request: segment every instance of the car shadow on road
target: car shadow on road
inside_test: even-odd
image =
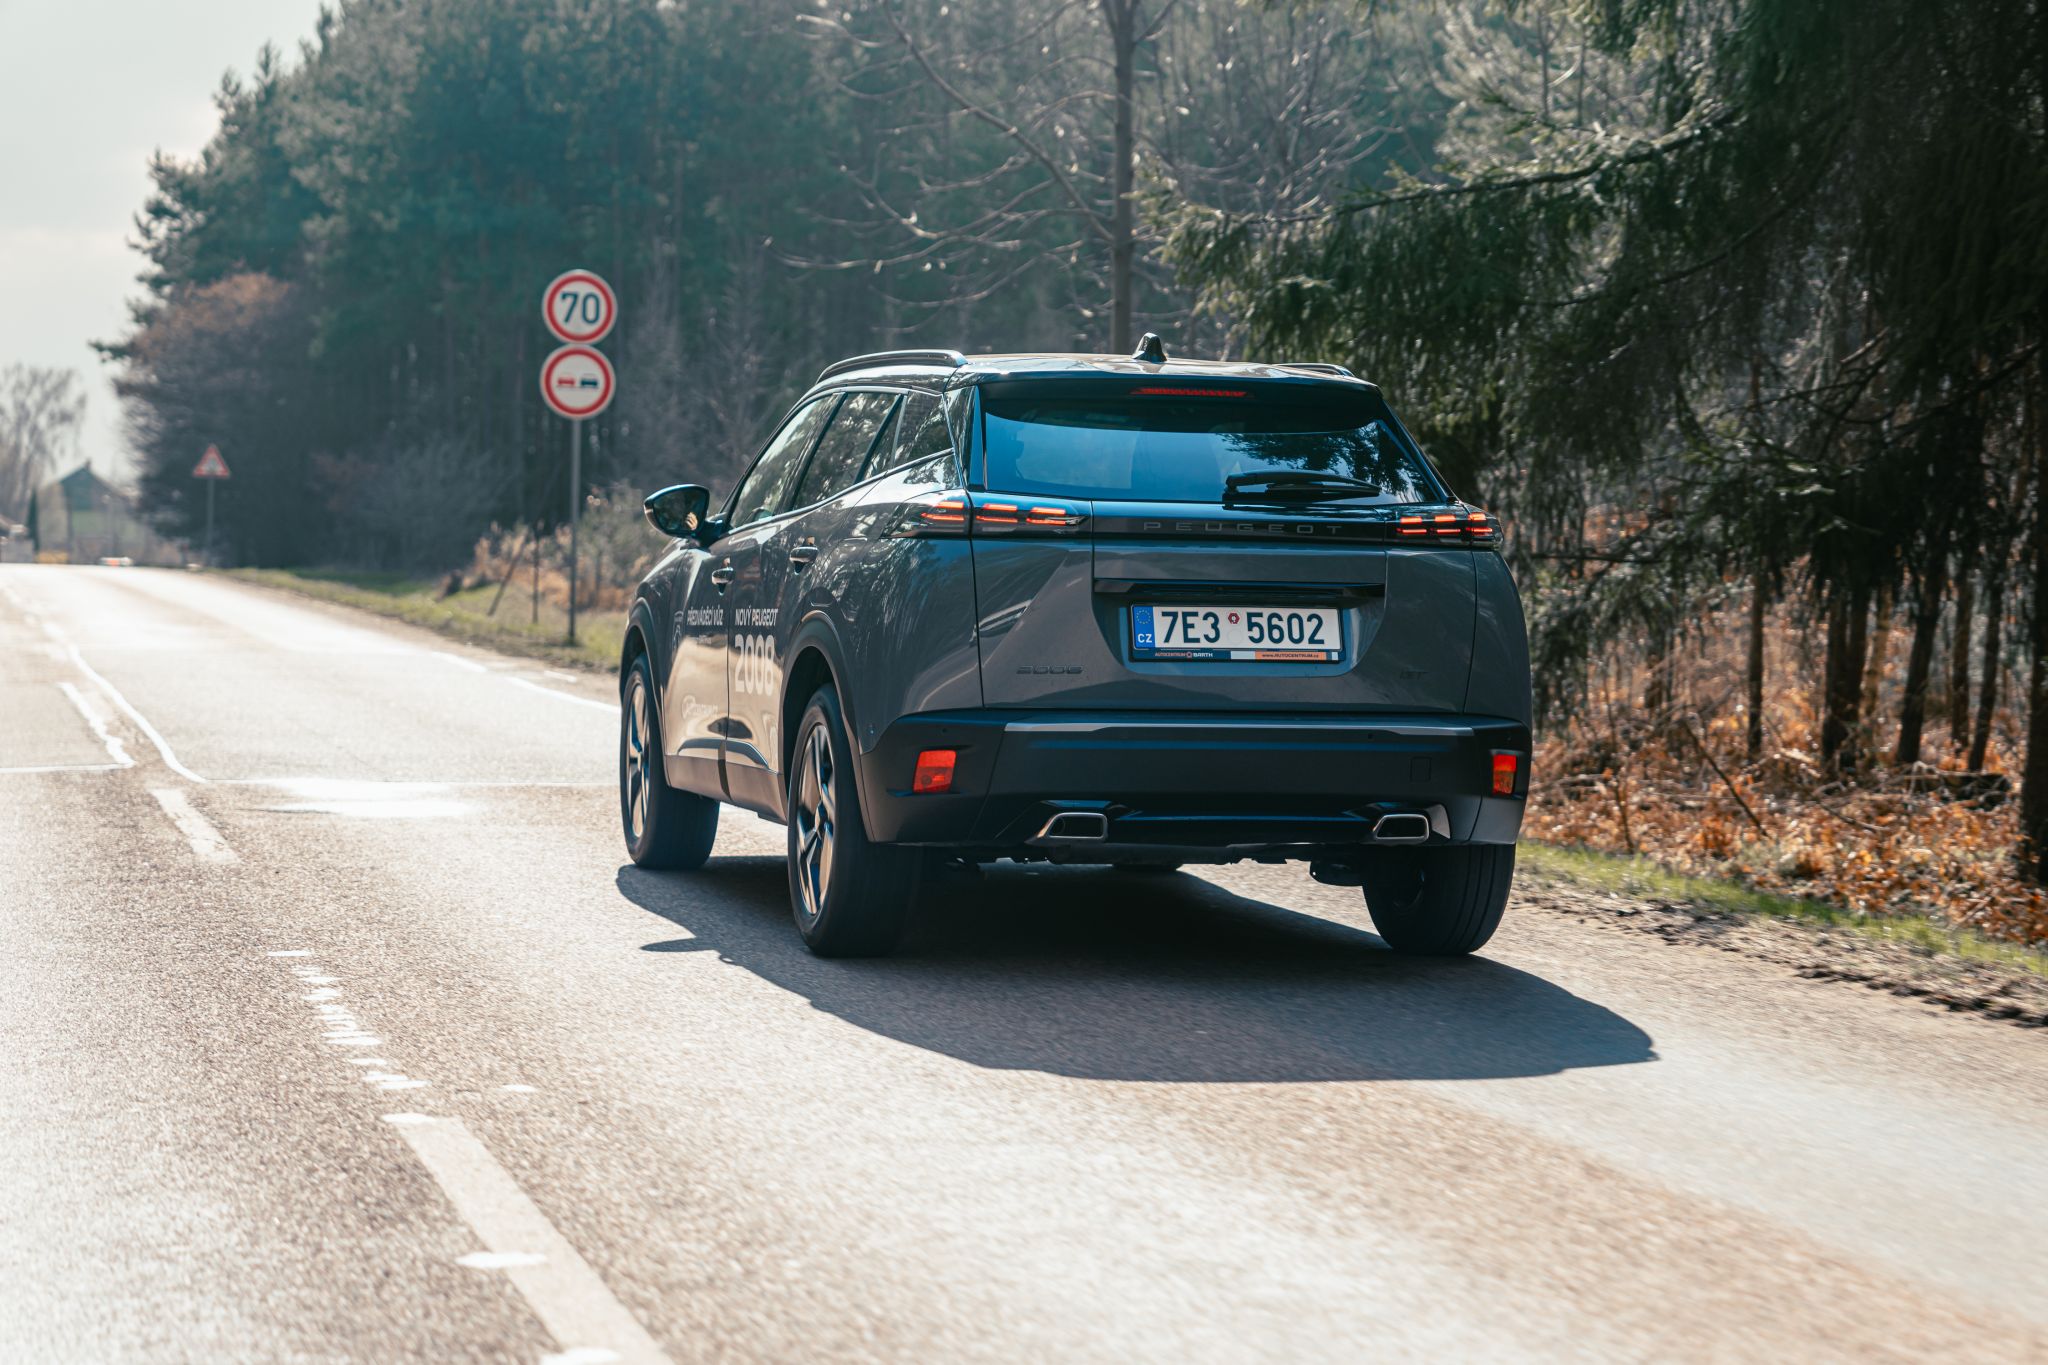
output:
[[[712,952],[860,1028],[982,1066],[1099,1079],[1205,1082],[1460,1079],[1530,1076],[1656,1060],[1650,1036],[1625,1018],[1537,976],[1484,958],[1421,960],[1397,957],[1369,932],[1233,893],[1191,876],[1140,876],[1095,869],[1000,866],[980,875],[954,874],[928,881],[921,921],[904,953],[888,959],[831,962],[810,956],[792,926],[780,859],[724,858],[693,874],[659,874],[624,865],[615,880],[626,899],[689,933],[643,946],[649,952]]]

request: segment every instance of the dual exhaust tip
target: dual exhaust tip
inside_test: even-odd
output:
[[[1033,838],[1032,843],[1078,843],[1104,841],[1108,833],[1108,819],[1104,813],[1096,811],[1065,811],[1053,815]],[[1428,815],[1417,812],[1399,812],[1383,815],[1375,823],[1372,831],[1374,842],[1389,844],[1417,844],[1426,842],[1432,833]]]

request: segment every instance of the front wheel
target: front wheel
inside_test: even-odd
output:
[[[866,834],[854,781],[853,757],[836,692],[828,685],[813,695],[800,721],[788,777],[788,872],[793,913],[806,947],[824,957],[881,956],[893,951],[908,926],[925,860],[920,849],[871,842]]]
[[[720,803],[708,797],[670,787],[665,780],[656,696],[646,655],[637,655],[625,678],[621,697],[620,792],[622,824],[629,855],[637,866],[652,869],[696,870],[708,860],[716,835]]]
[[[1510,891],[1516,851],[1514,845],[1463,845],[1459,846],[1377,849],[1361,861],[1364,898],[1375,929],[1393,950],[1406,954],[1436,956],[1468,955],[1488,942],[1500,923]]]

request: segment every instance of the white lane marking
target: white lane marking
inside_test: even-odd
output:
[[[86,721],[94,736],[99,739],[116,765],[122,767],[133,766],[134,761],[126,752],[122,741],[108,731],[109,718],[95,706],[69,681],[61,681],[57,685]]]
[[[601,702],[567,693],[554,688],[549,688],[525,679],[513,678],[508,680],[534,692],[604,711],[609,714],[616,713],[618,708],[614,703]]]
[[[565,1353],[586,1361],[597,1358],[576,1352],[608,1351],[621,1361],[656,1362],[668,1360],[660,1347],[484,1146],[459,1119],[408,1115],[386,1115],[488,1251],[506,1259],[505,1273]]]
[[[446,661],[451,664],[469,670],[481,673],[489,671],[486,666],[473,660],[449,652],[436,650],[431,652],[436,657]]]
[[[166,765],[179,775],[194,783],[205,784],[206,779],[182,764],[163,737],[149,721],[106,679],[87,663],[75,644],[67,644],[68,652],[75,665],[98,685],[117,706],[121,708],[153,744]]]
[[[53,765],[0,767],[0,775],[24,775],[54,773],[93,773],[117,771],[132,765],[115,763],[79,765]]]
[[[175,789],[151,789],[151,793],[184,836],[195,854],[203,860],[218,863],[234,863],[239,861],[238,856],[212,824],[192,806],[184,793]]]
[[[364,792],[384,788],[429,789],[444,791],[499,789],[610,789],[615,782],[559,779],[509,780],[472,780],[454,779],[446,781],[420,782],[345,779],[304,776],[216,778],[210,780],[210,785],[241,785],[274,787],[294,791],[310,790],[313,784],[332,784],[337,790],[343,787]]]
[[[583,679],[580,675],[572,674],[557,670],[542,670],[543,676],[571,683],[580,683]]]

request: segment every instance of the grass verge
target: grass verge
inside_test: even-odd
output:
[[[1937,954],[2023,971],[2048,979],[2048,953],[1993,939],[1918,916],[1867,916],[1822,902],[1751,889],[1740,884],[1674,872],[1647,858],[1523,841],[1518,860],[1520,867],[1547,878],[1641,899],[1652,899],[1717,913],[1803,920]]]
[[[495,616],[488,613],[496,586],[488,583],[442,598],[439,581],[397,574],[318,569],[239,569],[225,571],[231,577],[318,600],[353,607],[436,631],[451,638],[514,654],[600,671],[615,669],[623,638],[624,620],[613,611],[579,613],[577,644],[566,644],[566,613],[558,606],[543,599],[535,622],[531,599],[508,591]]]

